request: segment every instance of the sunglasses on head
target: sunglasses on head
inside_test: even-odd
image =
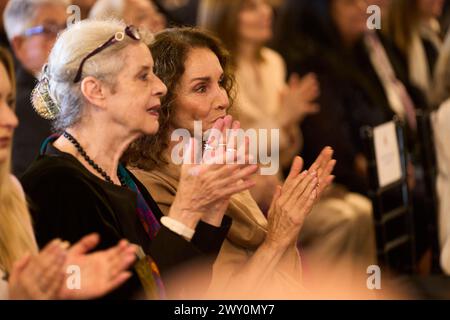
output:
[[[74,79],[74,84],[80,81],[82,76],[82,72],[83,66],[87,60],[97,54],[116,43],[121,41],[127,36],[137,41],[141,40],[141,37],[137,28],[133,26],[127,26],[123,32],[118,32],[110,38],[103,44],[98,47],[86,56],[81,62],[76,75]]]

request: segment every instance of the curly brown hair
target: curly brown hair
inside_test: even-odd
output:
[[[157,34],[154,40],[149,46],[154,59],[154,63],[155,74],[164,82],[168,89],[167,95],[162,98],[159,122],[160,126],[158,131],[155,135],[149,136],[144,136],[132,143],[124,155],[122,159],[127,165],[147,171],[168,163],[163,158],[163,152],[169,147],[170,139],[170,125],[173,124],[173,109],[175,106],[177,98],[177,87],[185,71],[185,63],[188,57],[190,50],[196,48],[206,48],[211,50],[217,57],[224,72],[223,85],[228,95],[231,106],[234,95],[234,80],[230,56],[220,40],[209,32],[201,29],[184,27],[168,29]]]

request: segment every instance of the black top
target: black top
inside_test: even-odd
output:
[[[144,251],[154,259],[160,269],[163,280],[171,269],[188,261],[208,255],[216,256],[231,225],[231,219],[226,216],[220,229],[213,227],[202,222],[198,224],[196,232],[191,242],[162,226],[156,237],[151,241],[144,229],[136,213],[137,197],[132,190],[106,182],[91,173],[73,156],[59,151],[48,143],[45,155],[40,155],[23,176],[21,181],[30,203],[30,209],[33,217],[36,238],[40,247],[57,237],[74,243],[87,234],[95,232],[101,236],[101,242],[97,249],[103,250],[115,245],[119,240],[124,238],[142,247]],[[133,277],[122,286],[107,297],[127,299],[135,297],[143,290],[138,277],[133,270]],[[162,217],[162,213],[146,188],[128,171],[158,220]]]
[[[164,0],[158,0],[154,1],[157,6],[161,12],[165,15],[168,21],[168,26],[196,26],[197,14],[199,4],[199,0],[188,0],[185,5],[178,6],[174,6],[174,8],[170,8],[170,7],[166,5]]]
[[[6,34],[5,31],[0,28],[0,46],[10,50],[10,47],[8,39]]]
[[[16,105],[16,113],[19,120],[19,125],[14,135],[12,154],[12,159],[13,173],[19,177],[23,174],[33,161],[38,154],[40,145],[51,133],[51,122],[40,117],[34,110],[31,103],[31,93],[37,82],[36,78],[19,65],[16,69],[17,100]]]

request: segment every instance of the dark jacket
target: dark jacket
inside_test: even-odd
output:
[[[199,5],[199,0],[188,0],[185,4],[178,7],[176,5],[172,8],[164,4],[166,2],[163,0],[156,0],[155,3],[158,7],[161,12],[165,15],[168,21],[169,26],[195,26],[196,24],[198,7]]]
[[[34,110],[31,103],[31,93],[37,82],[36,78],[19,65],[16,69],[17,100],[16,101],[16,113],[19,120],[19,126],[15,131],[12,152],[12,165],[13,173],[19,177],[23,174],[37,156],[42,143],[51,133],[51,122],[40,117]]]
[[[95,232],[101,236],[101,242],[98,248],[103,250],[115,245],[123,238],[142,247],[145,253],[153,258],[160,269],[163,280],[174,268],[192,260],[210,255],[216,256],[231,225],[231,218],[225,218],[221,228],[216,228],[200,222],[191,243],[163,226],[152,241],[150,240],[136,213],[137,198],[134,192],[126,188],[114,185],[99,178],[92,174],[72,155],[61,152],[48,144],[46,154],[38,157],[20,180],[28,197],[33,218],[36,238],[41,248],[54,238],[60,238],[74,243],[87,234]],[[114,298],[129,299],[137,296],[143,290],[137,275],[133,271],[133,277],[107,297]],[[157,219],[161,219],[162,213],[146,188],[129,172]]]

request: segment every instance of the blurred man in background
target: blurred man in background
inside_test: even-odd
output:
[[[9,0],[3,15],[4,25],[8,39],[17,61],[16,76],[17,98],[16,111],[20,124],[15,134],[13,145],[13,173],[18,176],[22,175],[38,153],[41,144],[51,133],[51,127],[50,122],[41,118],[34,112],[30,100],[31,93],[37,81],[36,79],[47,59],[58,33],[65,29],[67,16],[66,11],[71,2],[67,0]]]

